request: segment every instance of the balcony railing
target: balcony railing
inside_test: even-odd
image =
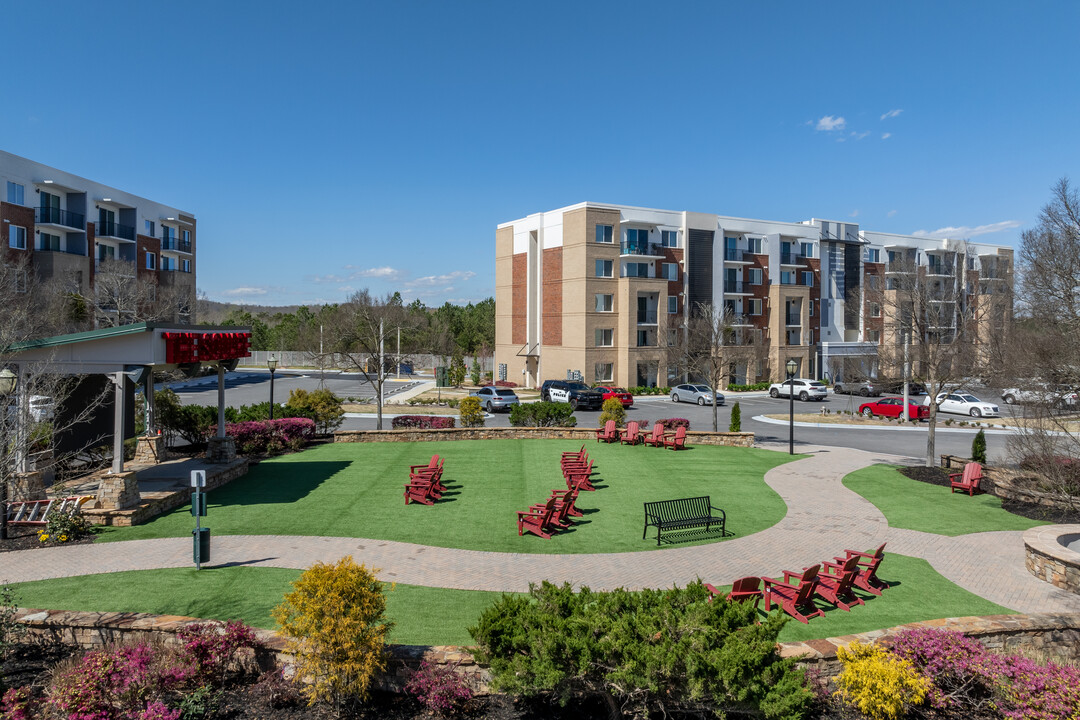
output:
[[[732,315],[729,323],[733,326],[752,326],[753,324],[751,317],[746,315]]]
[[[730,261],[743,261],[745,250],[734,248],[725,248],[725,260]]]
[[[735,281],[733,282],[729,281],[724,283],[724,292],[729,293],[750,293],[749,284],[743,281]]]
[[[786,317],[786,326],[801,326],[801,316],[798,314],[788,314]]]
[[[950,276],[954,274],[954,269],[952,265],[940,263],[930,263],[926,272],[930,275]]]
[[[51,224],[78,229],[85,232],[85,215],[57,208],[47,207],[37,208],[37,217],[36,222],[40,224]]]
[[[788,252],[786,253],[781,253],[781,264],[796,265],[802,256],[795,252]]]
[[[663,256],[663,249],[659,244],[646,242],[624,242],[620,242],[620,255],[627,255],[658,256]]]
[[[130,226],[123,225],[115,222],[100,221],[96,223],[96,235],[101,236],[114,237],[134,241],[135,239],[135,228]]]
[[[174,236],[170,237],[162,237],[161,242],[161,250],[169,250],[187,253],[191,254],[191,244],[190,240],[185,242]]]
[[[87,256],[84,250],[78,250],[59,248],[52,248],[40,246],[37,249],[38,252],[56,252],[81,256]]]
[[[657,310],[649,310],[651,311],[639,312],[637,314],[637,324],[657,324]]]

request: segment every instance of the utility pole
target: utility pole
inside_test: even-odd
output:
[[[399,326],[397,329],[397,342],[396,365],[396,379],[400,379],[401,357],[400,343],[401,339],[401,329]]]
[[[909,358],[910,332],[904,334],[904,343],[903,347],[904,351],[903,372],[903,409],[905,421],[910,421],[910,416],[908,404],[909,402],[909,387],[910,367]]]
[[[378,429],[382,431],[382,412],[384,401],[383,387],[384,381],[384,334],[383,319],[380,319],[379,330],[379,352],[377,377],[378,381],[378,386],[377,390],[379,398],[379,406]]]

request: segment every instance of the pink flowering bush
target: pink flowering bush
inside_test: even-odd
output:
[[[315,422],[307,418],[281,418],[272,420],[250,421],[225,424],[226,435],[234,439],[238,452],[245,455],[256,454],[276,455],[286,450],[300,450],[315,435]],[[209,433],[211,437],[216,434],[217,426],[211,426]]]
[[[655,421],[658,424],[662,424],[666,431],[673,431],[679,427],[685,427],[688,431],[690,428],[690,420],[683,418],[666,418]]]
[[[24,687],[8,689],[0,698],[0,720],[31,720],[34,708],[34,698],[32,690],[28,685]]]
[[[465,679],[455,672],[456,667],[440,667],[430,665],[426,662],[421,662],[419,669],[415,671],[406,685],[405,689],[407,693],[413,696],[430,712],[441,717],[448,717],[463,712],[468,701],[472,699],[473,694]]]
[[[182,643],[182,651],[190,662],[194,677],[203,683],[218,679],[223,686],[226,673],[231,665],[235,663],[242,649],[259,647],[262,643],[256,638],[252,628],[239,621],[229,621],[223,625],[218,623],[201,623],[183,627],[176,633]]]
[[[400,428],[417,429],[446,429],[455,427],[455,418],[451,417],[443,416],[409,415],[402,415],[394,417],[391,424],[394,429]]]

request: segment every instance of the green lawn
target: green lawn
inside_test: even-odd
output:
[[[299,570],[267,568],[230,567],[203,569],[167,569],[125,572],[13,584],[18,604],[25,607],[104,612],[109,611],[145,612],[218,619],[240,619],[256,627],[274,628],[270,613],[298,576]],[[827,613],[805,625],[791,619],[780,635],[782,642],[830,637],[890,627],[915,621],[960,616],[1011,613],[949,582],[922,560],[888,552],[878,576],[894,585],[880,597],[865,595],[866,604],[846,612],[821,604]],[[499,597],[499,593],[443,589],[399,584],[389,593],[387,616],[397,624],[390,639],[401,644],[472,644],[466,628],[474,624],[481,612]]]
[[[209,493],[209,510],[204,522],[216,534],[316,535],[381,539],[474,550],[531,553],[608,553],[656,549],[655,538],[642,540],[643,502],[706,495],[727,512],[727,530],[742,538],[776,524],[787,513],[785,503],[763,481],[764,474],[773,467],[801,457],[748,448],[693,446],[684,451],[587,443],[588,451],[597,464],[596,492],[582,492],[577,501],[585,516],[550,540],[517,535],[515,512],[546,501],[552,489],[566,486],[559,467],[560,452],[579,448],[581,444],[562,440],[487,440],[421,443],[341,443],[325,445],[260,463],[248,475]],[[445,457],[444,483],[449,490],[435,506],[404,505],[403,491],[409,465],[425,463],[436,453]],[[187,505],[147,524],[129,528],[105,528],[102,541],[189,536],[194,524]],[[674,547],[718,541],[714,538],[678,544]]]
[[[1048,523],[1028,519],[1002,510],[1000,498],[987,494],[980,494],[970,497],[965,493],[952,493],[949,488],[916,481],[903,475],[894,466],[876,465],[848,474],[843,481],[844,485],[873,503],[885,516],[890,526],[949,536],[954,536],[977,532],[1023,530]]]

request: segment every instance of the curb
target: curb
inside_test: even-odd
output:
[[[795,427],[848,429],[859,430],[881,430],[915,432],[928,432],[929,428],[922,427],[888,426],[869,426],[834,423],[813,423],[797,421],[793,423]],[[976,433],[982,429],[986,434],[1003,435],[1015,435],[1017,431],[1011,430],[993,429],[982,427],[954,428],[937,426],[936,432],[962,433],[967,432]],[[759,415],[751,418],[752,420],[766,424],[789,426],[789,421],[779,420]]]

